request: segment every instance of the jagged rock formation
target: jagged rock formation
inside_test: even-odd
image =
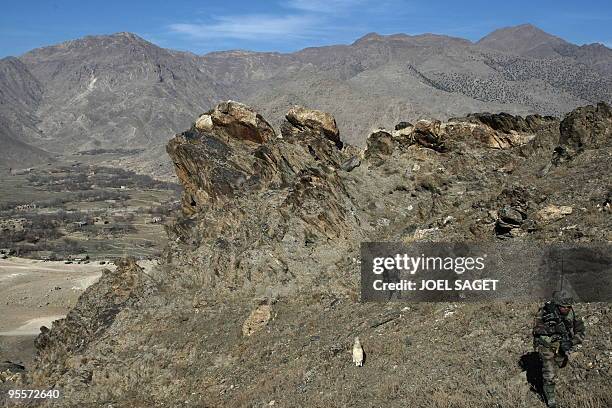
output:
[[[333,142],[340,150],[343,144],[340,139],[339,132],[334,118],[328,113],[315,110],[306,109],[302,107],[297,106],[290,109],[286,116],[287,121],[293,126],[286,126],[283,136],[296,135],[307,129],[311,132],[318,133]]]
[[[76,406],[91,402],[120,406],[171,405],[180,399],[193,406],[264,406],[273,400],[287,406],[383,405],[400,401],[419,407],[447,407],[449,398],[459,407],[493,405],[508,407],[539,403],[520,377],[517,359],[531,349],[530,326],[536,304],[414,304],[359,304],[359,242],[364,241],[488,241],[509,240],[558,242],[609,241],[612,227],[608,211],[610,188],[605,170],[610,156],[610,107],[603,105],[576,109],[561,122],[553,118],[481,114],[451,120],[405,123],[392,130],[380,129],[369,136],[366,149],[339,143],[328,115],[305,108],[292,108],[281,127],[281,137],[273,136],[267,122],[248,107],[233,102],[220,104],[186,132],[174,136],[167,149],[185,189],[182,213],[167,229],[171,239],[160,268],[145,276],[129,261],[88,290],[70,316],[39,336],[39,356],[27,379],[32,385],[61,386],[66,394],[59,406]],[[588,322],[589,340],[577,354],[571,374],[580,380],[565,383],[560,398],[601,408],[611,405],[609,377],[612,367],[604,356],[612,350],[610,305],[579,305]],[[358,335],[368,352],[367,371],[349,372],[352,339]],[[556,146],[572,146],[577,139],[588,146],[570,160],[554,162]],[[371,385],[374,375],[381,385]]]
[[[600,102],[596,107],[590,106],[579,108],[564,118],[560,125],[560,133],[559,146],[555,153],[559,156],[564,156],[565,159],[570,159],[586,149],[595,149],[607,146],[609,147],[611,142],[612,122],[612,116],[609,105]]]
[[[183,197],[183,209],[196,208],[203,203],[223,200],[224,197],[231,196],[246,183],[255,170],[256,163],[253,154],[261,144],[275,137],[275,132],[267,122],[251,108],[239,103],[230,101],[219,105],[214,109],[200,116],[191,130],[172,140],[167,146],[167,150],[174,162],[179,180],[183,183],[185,190]]]
[[[313,271],[325,262],[325,253],[314,256],[312,265],[290,255],[307,243],[335,241],[338,245],[357,234],[358,222],[351,210],[353,206],[336,171],[338,166],[349,158],[339,147],[341,143],[332,118],[321,112],[300,107],[290,110],[282,127],[282,138],[270,137],[245,137],[240,118],[215,132],[214,126],[209,133],[195,127],[171,140],[168,145],[168,152],[175,165],[179,178],[185,187],[183,198],[183,212],[191,218],[179,221],[179,226],[170,231],[172,241],[193,243],[195,254],[214,251],[213,257],[195,255],[196,262],[206,262],[196,267],[208,272],[207,286],[219,283],[224,286],[236,288],[250,282],[260,284],[262,278],[269,289],[289,280],[306,281],[313,279],[313,274],[298,274],[293,269],[310,267]],[[262,120],[247,134],[263,134],[270,130],[268,123]],[[225,109],[227,103],[222,103],[212,111],[213,123],[216,111]],[[243,111],[250,111],[248,107],[237,105]],[[224,248],[220,252],[213,248]]]
[[[252,108],[237,102],[229,101],[219,105],[214,109],[200,116],[196,122],[195,126],[198,130],[214,133],[218,135],[261,144],[275,136],[275,133],[271,126],[257,113]]]

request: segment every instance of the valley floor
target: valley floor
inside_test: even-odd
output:
[[[0,259],[0,290],[2,297],[0,304],[0,359],[29,365],[34,356],[34,337],[40,333],[40,326],[51,327],[51,322],[64,316],[72,308],[83,291],[97,280],[103,268],[114,268],[114,265],[101,265],[98,261],[87,264],[65,264],[64,262],[44,261],[11,257],[7,259]]]

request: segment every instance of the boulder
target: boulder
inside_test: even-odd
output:
[[[203,131],[208,132],[212,131],[213,127],[213,125],[212,118],[210,114],[203,114],[196,120],[195,125],[196,129]]]
[[[441,132],[441,121],[437,120],[425,120],[423,119],[416,122],[414,126],[414,131],[422,133],[429,133],[435,135],[439,135]]]
[[[420,120],[414,125],[413,136],[413,140],[421,146],[440,152],[446,151],[446,148],[444,144],[444,138],[445,134],[441,130],[441,122],[438,120],[428,121],[430,120]]]
[[[341,149],[343,145],[339,133],[334,117],[329,113],[300,106],[295,106],[290,109],[286,115],[286,119],[295,127],[301,130],[308,129],[313,132],[318,133],[324,136],[335,144],[337,148]]]
[[[515,229],[520,228],[526,218],[526,214],[520,210],[514,207],[504,206],[498,213],[498,218],[496,222],[495,229],[497,235],[502,235],[506,234]]]
[[[408,145],[412,144],[413,140],[411,139],[411,135],[414,129],[414,126],[408,122],[401,122],[395,126],[395,130],[391,133],[397,138],[400,145],[406,144]]]
[[[525,217],[521,211],[515,208],[506,206],[499,211],[499,218],[504,222],[514,225],[520,225],[523,221]]]
[[[368,136],[367,141],[367,147],[364,154],[364,158],[375,164],[378,164],[393,153],[394,147],[394,142],[393,137],[390,133],[383,129],[379,129]]]
[[[341,164],[340,168],[345,171],[349,172],[361,165],[361,161],[358,156],[354,156],[352,157]]]
[[[199,117],[195,125],[195,129],[212,133],[218,136],[257,143],[261,144],[275,137],[275,133],[271,125],[259,114],[251,107],[241,103],[232,100],[218,104],[215,108]]]
[[[252,335],[266,326],[269,321],[271,317],[271,306],[266,304],[259,306],[251,312],[248,318],[244,322],[242,328],[242,332],[243,336],[248,337]]]
[[[573,210],[572,206],[558,206],[550,204],[545,207],[537,212],[537,218],[542,221],[547,221],[549,222],[556,221],[563,218],[567,215],[572,214]]]
[[[413,126],[410,122],[404,121],[402,121],[397,124],[396,124],[394,129],[397,131],[399,131],[403,129],[408,128]]]
[[[600,148],[610,143],[612,132],[612,110],[608,104],[601,102],[595,106],[591,105],[578,108],[568,114],[561,122],[559,127],[560,131],[559,145],[570,150],[572,154],[577,154],[585,149],[592,148]]]

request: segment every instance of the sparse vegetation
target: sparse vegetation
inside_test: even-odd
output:
[[[142,188],[155,189],[178,190],[179,186],[175,184],[156,180],[147,175],[137,174],[132,171],[118,168],[83,166],[75,165],[77,166],[64,166],[57,169],[53,173],[41,172],[35,172],[28,175],[28,180],[34,187],[44,187],[52,191],[72,191],[97,190],[105,188]]]
[[[107,149],[99,148],[97,149],[93,149],[79,152],[78,154],[86,156],[89,155],[114,154],[119,155],[133,155],[144,152],[144,149],[124,149],[120,148],[114,149]]]
[[[177,206],[177,185],[160,181],[122,169],[77,164],[72,166],[61,165],[45,169],[41,168],[33,169],[27,174],[19,176],[27,185],[27,196],[20,197],[16,188],[9,200],[0,201],[0,248],[11,248],[18,256],[39,257],[41,253],[53,253],[56,259],[83,252],[88,252],[95,256],[104,258],[122,255],[128,247],[131,253],[142,256],[157,254],[164,241],[163,222]],[[4,188],[9,188],[12,184],[6,183]],[[31,192],[37,192],[32,198]]]
[[[54,208],[62,207],[64,203],[75,202],[96,202],[109,200],[122,201],[129,199],[129,193],[124,191],[100,190],[90,190],[88,191],[79,191],[71,193],[69,196],[57,197],[44,200],[36,200],[31,202],[25,201],[11,201],[0,203],[0,213],[5,216],[15,214],[19,212],[19,207],[29,207],[33,209]]]

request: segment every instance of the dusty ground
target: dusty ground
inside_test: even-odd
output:
[[[42,325],[49,327],[52,321],[61,318],[72,308],[83,291],[97,280],[103,268],[114,268],[113,264],[101,265],[98,261],[87,264],[64,264],[64,262],[48,262],[12,257],[0,261],[0,291],[2,295],[0,303],[0,359],[29,364],[34,352],[33,341]]]

